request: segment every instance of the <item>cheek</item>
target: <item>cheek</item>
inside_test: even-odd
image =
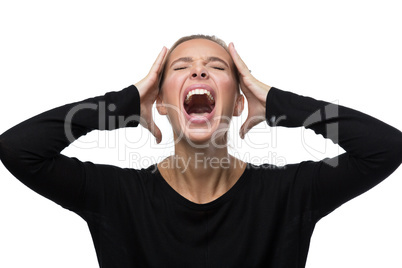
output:
[[[180,86],[179,78],[176,76],[178,75],[170,75],[166,77],[165,78],[162,85],[161,84],[161,89],[163,92],[163,93],[167,95],[172,94],[179,89],[180,89],[179,84]]]
[[[168,114],[174,118],[174,115],[176,115],[181,112],[180,111],[180,106],[181,106],[179,102],[180,98],[180,93],[184,79],[178,75],[174,73],[173,74],[166,76],[162,85],[163,100],[164,104],[168,107]]]
[[[223,93],[230,95],[228,96],[236,95],[238,86],[236,80],[232,75],[226,74],[227,75],[219,76],[219,79],[216,80],[219,81],[219,87],[225,92]]]
[[[223,104],[225,112],[226,113],[231,113],[235,104],[236,99],[238,96],[238,86],[236,80],[233,76],[228,74],[224,76],[220,76],[219,82],[219,86],[224,97],[223,100]]]

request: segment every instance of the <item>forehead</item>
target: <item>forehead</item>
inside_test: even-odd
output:
[[[231,62],[231,57],[228,53],[223,47],[216,43],[212,41],[204,39],[194,39],[192,40],[186,41],[177,46],[172,52],[169,58],[169,62],[171,62],[178,58],[182,57],[203,58],[214,56],[219,57],[225,60],[229,63]]]

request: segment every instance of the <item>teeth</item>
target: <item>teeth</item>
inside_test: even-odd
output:
[[[187,105],[190,102],[191,96],[196,95],[201,95],[206,94],[210,101],[213,102],[214,102],[214,99],[212,95],[208,90],[204,89],[194,89],[189,92],[186,97],[185,102]]]

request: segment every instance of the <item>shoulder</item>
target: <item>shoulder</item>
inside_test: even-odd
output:
[[[308,161],[304,161],[302,162],[289,164],[281,166],[276,165],[267,163],[259,164],[247,163],[247,169],[254,175],[260,175],[264,176],[267,175],[283,177],[299,175],[302,173],[310,171],[311,173],[318,166],[320,162]],[[273,178],[275,177],[271,177],[271,179]]]
[[[124,192],[143,192],[143,190],[151,184],[155,183],[158,177],[158,172],[156,164],[151,165],[146,168],[137,169],[129,168],[122,168],[114,165],[96,164],[89,162],[84,162],[86,188],[94,189],[104,191],[117,191],[121,193]]]
[[[304,161],[299,163],[289,164],[283,166],[279,166],[267,163],[258,165],[250,163],[248,163],[247,169],[247,173],[248,180],[253,183],[259,184],[264,187],[275,188],[286,188],[290,187],[299,186],[303,184],[311,184],[316,174],[317,170],[320,165],[320,162],[308,161]]]

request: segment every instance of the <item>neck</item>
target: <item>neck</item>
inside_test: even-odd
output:
[[[245,163],[234,157],[229,154],[226,146],[217,147],[211,144],[207,145],[201,147],[182,142],[178,142],[175,147],[175,155],[167,158],[158,165],[165,180],[180,194],[191,201],[201,204],[211,202],[228,191],[236,182],[246,167]]]

